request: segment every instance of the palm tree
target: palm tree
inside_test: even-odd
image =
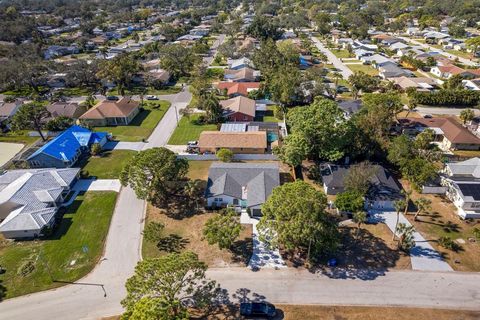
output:
[[[408,108],[407,113],[405,117],[408,117],[410,112],[412,112],[417,107],[417,103],[415,98],[411,97],[408,99],[407,108]]]
[[[396,211],[396,215],[397,215],[395,227],[393,233],[392,241],[395,240],[397,227],[398,227],[399,220],[399,216],[401,211],[404,210],[406,205],[405,200],[398,200],[394,202],[394,206]]]
[[[367,215],[365,211],[359,211],[353,214],[353,220],[356,224],[357,222],[357,227],[356,236],[354,237],[358,238],[360,231],[361,224],[366,222],[367,218]]]
[[[408,211],[409,204],[412,193],[412,190],[402,190],[401,192],[405,197],[405,202],[404,215],[407,215]]]
[[[415,213],[414,220],[417,221],[417,218],[419,214],[428,210],[431,210],[431,200],[426,198],[420,198],[415,201],[415,204],[417,208],[417,212]]]
[[[89,109],[93,107],[95,104],[95,100],[94,96],[90,94],[90,96],[89,94],[84,102],[84,105]]]
[[[398,232],[399,236],[399,240],[397,248],[402,249],[406,251],[410,250],[415,244],[414,238],[413,235],[414,231],[415,231],[413,226],[412,225],[408,225],[404,223],[400,223],[397,228],[396,231]]]
[[[197,179],[193,180],[189,180],[185,186],[184,189],[185,194],[189,197],[189,200],[194,200],[196,205],[196,209],[198,210],[198,200],[201,189],[201,180]]]
[[[99,48],[99,52],[103,55],[103,57],[105,60],[108,52],[108,48],[107,46],[103,46]]]
[[[338,91],[338,84],[339,80],[343,78],[342,74],[338,73],[340,72],[335,72],[332,74],[333,80],[334,78],[335,89],[333,98],[336,99]]]

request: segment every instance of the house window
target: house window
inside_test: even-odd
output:
[[[223,200],[223,198],[215,198],[214,201],[217,202],[222,202]]]
[[[34,167],[38,167],[40,166],[40,162],[35,160],[34,160],[30,162],[31,166]]]

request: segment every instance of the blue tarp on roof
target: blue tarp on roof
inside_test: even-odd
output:
[[[80,147],[88,147],[94,143],[99,143],[107,136],[107,132],[93,132],[83,127],[74,125],[69,128],[40,148],[26,160],[30,160],[40,154],[45,154],[63,161],[72,161]]]

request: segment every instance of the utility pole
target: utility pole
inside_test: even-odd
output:
[[[177,128],[179,125],[179,121],[177,107],[175,103],[174,107],[175,109],[176,122]]]

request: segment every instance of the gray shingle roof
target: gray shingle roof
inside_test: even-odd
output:
[[[279,172],[278,164],[274,163],[226,163],[214,162],[209,169],[209,175],[206,193],[206,197],[211,197],[223,195],[227,195],[239,199],[247,200],[247,207],[257,207],[265,202],[275,187],[280,185]]]
[[[61,194],[65,190],[73,183],[80,169],[78,168],[70,168],[66,169],[44,169],[18,170],[8,171],[0,176],[0,215],[7,218],[0,224],[0,231],[29,230],[35,230],[40,229],[53,218],[57,210],[52,204]]]
[[[368,192],[367,197],[371,199],[383,200],[390,199],[397,199],[400,194],[400,188],[393,176],[385,169],[379,165],[373,165],[375,173],[370,177],[370,188]],[[320,167],[323,183],[329,188],[334,188],[343,191],[344,189],[344,180],[348,173],[350,166],[346,165],[325,164]]]

